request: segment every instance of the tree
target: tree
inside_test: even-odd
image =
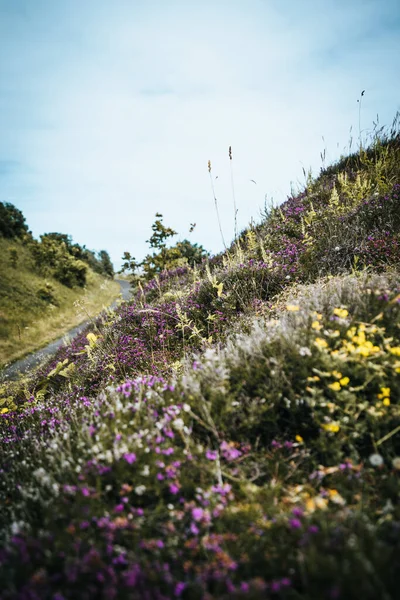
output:
[[[131,256],[129,252],[124,252],[122,271],[131,271],[134,275],[134,282],[139,276],[134,274],[138,269],[142,269],[142,277],[147,281],[151,280],[159,273],[165,270],[173,269],[179,266],[188,265],[192,267],[196,264],[201,262],[208,254],[203,247],[192,243],[186,239],[175,244],[174,246],[167,248],[166,241],[177,233],[171,228],[165,226],[162,221],[163,215],[156,212],[156,220],[152,226],[153,233],[148,242],[151,248],[155,248],[159,251],[145,256],[142,262],[138,263],[135,258]]]
[[[99,253],[99,258],[102,268],[103,273],[107,276],[111,278],[115,277],[114,276],[114,268],[109,255],[107,251],[102,249]]]
[[[4,203],[0,202],[0,236],[7,238],[16,238],[14,237],[22,238],[28,231],[28,227],[24,216],[22,212],[10,203]]]

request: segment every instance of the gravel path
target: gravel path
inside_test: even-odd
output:
[[[18,379],[19,375],[27,372],[33,368],[38,366],[44,359],[46,359],[52,355],[62,346],[67,336],[71,339],[83,330],[88,325],[89,321],[85,321],[85,322],[74,328],[58,339],[50,343],[43,348],[19,360],[18,360],[8,367],[6,367],[2,373],[4,380],[14,380]],[[131,294],[130,283],[124,280],[117,280],[121,287],[121,293],[124,300],[128,300]],[[116,300],[111,306],[111,308],[115,308],[117,304]]]

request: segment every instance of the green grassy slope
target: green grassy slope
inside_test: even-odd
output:
[[[60,336],[79,323],[99,313],[104,306],[108,306],[118,296],[120,289],[118,284],[90,271],[85,289],[77,287],[71,288],[66,287],[50,276],[46,277],[40,276],[34,266],[32,257],[27,247],[18,240],[0,239],[0,365],[17,359],[43,346],[50,341]],[[12,250],[16,251],[18,259],[14,267],[10,256]]]

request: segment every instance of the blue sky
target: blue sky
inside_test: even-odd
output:
[[[52,230],[72,234],[75,241],[94,249],[108,249],[117,267],[125,249],[139,259],[144,256],[156,211],[163,213],[165,223],[215,253],[222,247],[206,163],[211,159],[224,234],[228,241],[234,236],[234,225],[228,147],[232,145],[234,174],[239,230],[253,218],[257,221],[266,194],[280,203],[303,180],[302,168],[320,170],[320,154],[325,148],[328,162],[338,157],[349,145],[351,126],[354,145],[359,137],[358,97],[365,88],[361,114],[361,128],[365,134],[379,114],[380,124],[390,124],[400,105],[400,6],[397,0],[131,0],[0,0],[0,200],[14,203],[24,213],[35,236]],[[197,222],[195,232],[189,236],[189,225]]]

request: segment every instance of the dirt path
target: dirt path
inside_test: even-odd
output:
[[[2,373],[4,380],[14,380],[18,379],[19,375],[27,372],[55,353],[63,344],[67,335],[70,340],[83,330],[88,325],[89,321],[85,321],[78,326],[70,330],[66,334],[37,351],[19,360],[18,360],[8,367],[6,367]],[[124,300],[128,300],[131,294],[129,282],[124,280],[117,280],[121,287],[121,293]],[[115,308],[117,304],[117,300],[111,306],[111,308]]]

